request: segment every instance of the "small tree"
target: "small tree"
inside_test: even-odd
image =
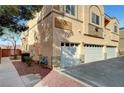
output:
[[[10,31],[12,32],[8,31],[9,30],[5,28],[6,31],[4,31],[4,34],[1,38],[2,41],[9,43],[12,45],[14,52],[13,51],[14,55],[14,59],[18,58],[17,57],[16,52],[17,45],[17,41],[21,38],[20,37],[19,35],[21,35],[14,32]]]
[[[16,48],[17,40],[19,39],[20,33],[20,32],[28,30],[29,27],[26,24],[28,21],[33,19],[34,17],[35,19],[35,14],[41,11],[41,10],[43,6],[41,5],[18,5],[20,6],[16,5],[14,6],[12,5],[4,5],[0,6],[0,36],[2,36],[2,40],[8,42],[10,42],[12,45],[14,49],[14,56],[15,54],[14,58],[16,58],[15,52]],[[8,30],[7,34],[6,31],[3,29],[7,28]]]
[[[35,15],[36,13],[41,11],[42,7],[42,5],[18,5],[20,6],[16,5],[15,6],[11,5],[2,5],[4,6],[0,6],[0,35],[1,35],[5,34],[2,32],[4,32],[3,27],[10,29],[9,31],[12,31],[17,33],[20,32],[24,31],[28,29],[28,25],[27,27],[26,22],[33,19],[34,17],[35,19]]]

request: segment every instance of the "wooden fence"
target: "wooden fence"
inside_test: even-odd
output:
[[[1,63],[2,51],[0,47],[0,49],[0,65]]]
[[[8,57],[14,55],[14,50],[12,49],[3,49],[1,50],[2,52],[2,57]],[[16,49],[16,55],[19,56],[21,55],[21,50],[20,49]]]

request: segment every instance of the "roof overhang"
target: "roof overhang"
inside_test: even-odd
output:
[[[112,19],[115,19],[118,23],[119,24],[120,24],[118,19],[116,17],[112,17]]]
[[[111,18],[107,15],[105,14],[104,20],[105,26],[111,21]]]

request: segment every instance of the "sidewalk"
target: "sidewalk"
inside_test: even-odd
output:
[[[29,68],[26,67],[28,66],[23,63],[18,61],[12,63],[10,59],[8,58],[2,58],[2,63],[0,65],[0,87],[34,87],[32,86],[37,87],[47,87],[45,86],[50,87],[85,87],[85,85],[81,83],[76,81],[76,80],[69,77],[66,76],[68,75],[63,74],[58,71],[54,70],[50,71],[41,67],[41,66],[35,64],[33,65]],[[20,73],[20,77],[19,75]]]
[[[2,58],[0,66],[0,87],[24,87],[23,81],[21,79],[18,74],[18,73],[15,68],[12,64],[9,58]]]

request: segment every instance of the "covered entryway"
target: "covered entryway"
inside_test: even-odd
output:
[[[107,46],[107,59],[117,57],[116,48],[116,47],[111,46]]]
[[[79,44],[75,43],[62,43],[61,46],[61,64],[60,62],[61,68],[73,66],[78,65],[80,63],[79,56]]]
[[[103,54],[103,46],[101,45],[93,45],[87,44],[84,46],[85,48],[84,52],[85,56],[85,63],[93,62],[96,61],[103,60],[104,59]]]

